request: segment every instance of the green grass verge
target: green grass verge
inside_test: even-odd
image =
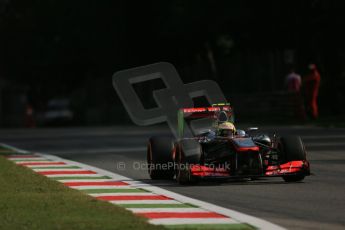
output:
[[[71,189],[60,183],[35,173],[29,169],[25,167],[18,166],[1,155],[21,154],[17,152],[0,145],[0,230],[14,229],[18,230],[25,229],[42,229],[46,230],[55,229],[100,229],[104,230],[109,229],[150,229],[154,230],[167,229],[180,229],[196,230],[215,229],[222,230],[226,229],[233,230],[253,230],[255,228],[247,224],[215,224],[197,225],[199,224],[166,226],[168,228],[148,224],[144,218],[133,215],[130,211],[125,210],[124,208],[158,208],[162,207],[179,208],[197,207],[190,204],[124,204],[117,206],[107,202],[97,200],[77,190]],[[85,177],[80,178],[62,177],[58,179],[85,179]],[[104,176],[98,179],[108,179],[109,177]],[[86,190],[83,192],[94,192],[96,191]],[[134,189],[137,193],[139,189]],[[146,192],[143,188],[141,192]]]
[[[70,189],[59,183],[37,174],[26,168],[17,166],[0,155],[0,229],[101,229],[165,229],[160,226],[154,226],[147,223],[145,219],[135,216],[130,212],[121,207],[105,202],[94,199],[76,190]]]

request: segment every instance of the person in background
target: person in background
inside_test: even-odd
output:
[[[302,83],[301,76],[295,72],[296,71],[292,68],[291,67],[290,71],[286,77],[285,83],[287,87],[287,89],[289,93],[290,102],[291,102],[294,108],[294,113],[296,118],[302,121],[306,121],[306,117],[303,100],[300,92]]]
[[[299,74],[295,73],[294,69],[291,69],[289,73],[286,77],[286,82],[287,88],[289,92],[296,92],[296,93],[300,92],[301,84],[302,84],[301,77]]]
[[[308,73],[303,79],[303,83],[305,90],[305,97],[307,110],[308,114],[310,114],[313,119],[317,119],[319,114],[318,113],[318,105],[317,101],[319,89],[321,78],[318,70],[316,65],[311,63],[308,67]]]

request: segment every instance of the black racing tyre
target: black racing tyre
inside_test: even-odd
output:
[[[150,178],[154,180],[159,179],[173,179],[174,175],[174,164],[172,156],[172,152],[174,148],[174,139],[171,137],[151,137],[147,146],[147,155],[148,171]]]
[[[296,136],[289,136],[285,137],[281,137],[280,140],[281,159],[283,163],[286,162],[298,160],[306,160],[306,153],[304,145],[300,137]]]
[[[201,159],[202,151],[201,146],[199,142],[193,139],[185,139],[180,141],[180,151],[182,156],[182,160],[187,163],[190,164],[199,164]]]
[[[281,137],[279,142],[280,158],[281,162],[284,163],[291,161],[306,160],[306,154],[305,147],[300,137],[296,136],[289,136],[285,137]],[[298,175],[291,175],[283,176],[284,181],[289,182],[296,182],[301,181],[305,178],[305,174],[300,174]]]
[[[175,159],[178,166],[176,172],[176,179],[178,183],[184,185],[191,184],[195,184],[198,182],[198,178],[195,177],[191,175],[190,166],[194,164],[200,164],[200,163],[202,152],[200,144],[196,141],[192,139],[184,139],[186,140],[182,140],[179,144],[178,153],[176,159]]]

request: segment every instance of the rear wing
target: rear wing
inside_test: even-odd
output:
[[[208,118],[212,119],[216,124],[217,120],[218,114],[223,111],[228,115],[229,121],[234,122],[234,117],[233,113],[232,108],[229,103],[220,103],[218,104],[214,104],[210,107],[185,108],[183,108],[179,109],[178,114],[178,136],[179,138],[183,138],[185,125],[192,120],[204,118]]]

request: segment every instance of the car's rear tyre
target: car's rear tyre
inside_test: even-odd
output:
[[[176,170],[176,179],[179,184],[185,185],[189,184],[195,184],[199,182],[198,178],[192,175],[190,167],[194,164],[200,164],[201,156],[202,152],[200,144],[195,140],[190,139],[190,140],[185,139],[187,140],[183,140],[179,143],[178,152],[177,156],[175,160],[178,166]]]
[[[283,164],[284,163],[292,161],[306,160],[306,154],[305,147],[300,137],[296,136],[289,136],[285,137],[281,137],[280,139],[279,146],[278,146],[280,150],[280,160]],[[296,182],[301,181],[305,178],[305,174],[299,174],[297,175],[291,175],[283,176],[284,181],[289,182]]]
[[[173,161],[172,152],[174,148],[174,139],[171,137],[151,137],[148,144],[147,149],[147,155],[148,171],[150,178],[154,180],[159,179],[173,179],[174,175],[174,165]]]

